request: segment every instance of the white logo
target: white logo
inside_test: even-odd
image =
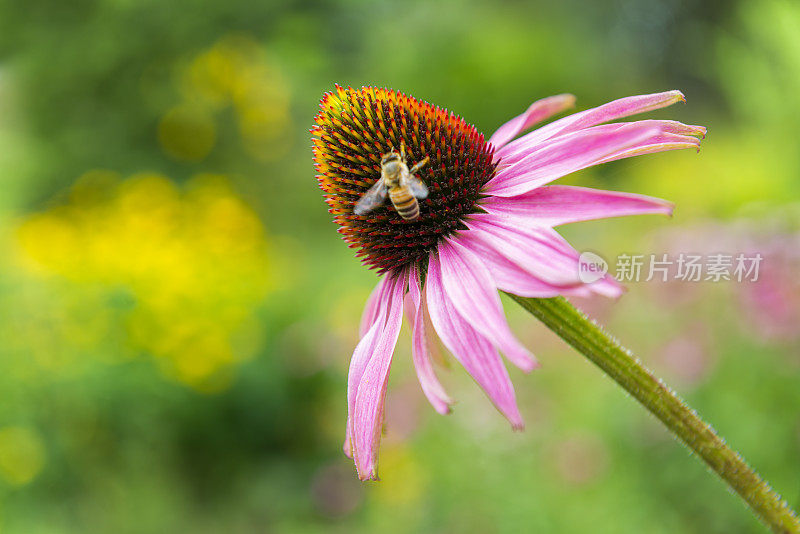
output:
[[[582,283],[591,283],[599,280],[604,277],[608,270],[608,264],[602,257],[592,252],[587,252],[580,253],[578,267],[578,276]]]

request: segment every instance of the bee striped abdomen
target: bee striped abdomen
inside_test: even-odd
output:
[[[418,218],[420,211],[417,199],[413,196],[408,188],[399,187],[389,191],[389,196],[392,203],[399,215],[405,220],[414,220]]]

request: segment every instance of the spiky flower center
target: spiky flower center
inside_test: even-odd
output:
[[[337,86],[335,91],[324,94],[312,131],[318,182],[343,237],[365,264],[381,273],[425,259],[441,239],[463,226],[463,217],[476,211],[481,188],[494,175],[493,150],[476,128],[460,117],[444,109],[392,90],[366,87],[356,90]],[[427,185],[428,197],[419,201],[420,215],[414,221],[403,220],[388,198],[381,206],[359,217],[353,213],[354,204],[381,178],[381,156],[393,150],[400,150],[404,144],[408,168],[429,156],[429,162],[414,174]]]

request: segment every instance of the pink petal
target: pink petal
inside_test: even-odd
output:
[[[650,126],[657,129],[659,133],[655,135],[645,143],[632,149],[625,147],[623,151],[630,151],[630,155],[618,157],[615,153],[606,158],[599,160],[596,164],[641,154],[688,148],[693,148],[698,150],[701,143],[700,139],[705,136],[706,129],[699,126],[686,125],[675,121],[643,120],[644,121],[615,123],[606,125],[595,126],[542,141],[524,150],[519,151],[500,159],[499,171],[509,170],[521,161],[551,145],[556,144],[564,140],[577,137],[581,134],[608,134],[617,132],[621,129],[629,129],[637,125],[643,128]],[[646,151],[641,149],[647,147]]]
[[[479,257],[453,239],[448,238],[438,246],[442,281],[444,289],[450,301],[465,320],[478,332],[506,355],[510,361],[526,372],[532,370],[536,365],[535,359],[531,353],[521,345],[512,333],[507,323],[495,283],[491,274]]]
[[[680,101],[685,102],[685,96],[679,91],[668,91],[666,92],[622,98],[592,109],[573,114],[553,122],[528,134],[506,145],[496,152],[497,156],[504,158],[514,153],[528,151],[533,147],[548,139],[621,118],[665,107]]]
[[[697,125],[689,125],[673,120],[662,120],[646,119],[632,122],[619,122],[589,127],[595,131],[604,131],[609,132],[614,131],[620,128],[635,124],[644,125],[648,125],[656,127],[664,133],[697,138],[704,138],[707,132],[705,127]]]
[[[348,412],[345,441],[343,447],[345,454],[349,457],[353,457],[351,437],[352,433],[352,420],[358,388],[365,369],[373,353],[379,337],[385,326],[390,290],[394,283],[393,277],[385,276],[379,283],[373,293],[375,297],[374,306],[375,316],[367,331],[361,338],[351,358],[348,376],[348,389],[347,394]]]
[[[672,215],[673,204],[663,200],[642,195],[571,186],[553,185],[540,187],[522,195],[508,198],[498,197],[487,197],[481,201],[481,206],[488,212],[500,218],[508,218],[507,222],[511,224],[517,223],[521,219],[537,225],[552,226],[581,221],[630,215],[654,213]]]
[[[414,303],[409,292],[404,296],[403,305],[404,311],[404,315],[410,327],[413,328],[414,323],[415,319],[416,311]]]
[[[610,132],[599,130],[589,129],[555,139],[511,166],[502,169],[486,184],[484,191],[490,195],[508,197],[520,195],[556,179],[596,164],[618,152],[653,143],[652,139],[663,134],[660,130],[651,126],[633,123]]]
[[[598,165],[604,163],[636,156],[667,151],[693,148],[699,151],[700,142],[698,139],[686,136],[678,136],[671,134],[666,134],[653,139],[651,143],[641,145],[637,147],[620,151],[609,156],[598,162]]]
[[[585,284],[578,282],[571,285],[556,285],[548,283],[537,276],[534,269],[528,270],[510,260],[489,245],[483,240],[476,238],[475,231],[460,232],[459,242],[481,258],[484,263],[489,267],[498,289],[523,297],[548,298],[561,295],[587,297],[593,294]]]
[[[621,150],[601,160],[596,164],[600,164],[612,161],[641,155],[666,151],[691,148],[698,150],[701,143],[700,139],[705,137],[707,131],[705,127],[693,125],[687,125],[676,121],[662,120],[643,120],[636,123],[641,125],[648,124],[659,127],[663,134],[654,137],[646,144],[630,149]],[[623,122],[592,127],[592,131],[615,131],[621,126],[634,123]],[[505,163],[512,163],[511,159]]]
[[[441,340],[485,392],[496,407],[511,422],[513,427],[518,429],[523,427],[523,422],[516,403],[514,388],[499,355],[490,342],[483,337],[462,319],[445,293],[442,283],[440,265],[434,253],[430,257],[426,283],[426,291],[428,308],[433,325]]]
[[[371,293],[363,310],[359,330],[359,336],[363,338],[366,333],[377,317],[378,305],[379,296],[383,290],[383,287],[386,280],[386,276],[380,280]]]
[[[428,344],[427,348],[433,362],[444,368],[449,368],[450,366],[449,362],[442,353],[437,336],[428,312],[426,291],[424,287],[422,287],[421,302],[421,309],[423,317],[423,322],[426,332],[431,334],[426,335]]]
[[[545,98],[535,102],[522,114],[515,117],[498,128],[488,141],[496,149],[500,148],[520,133],[526,130],[535,124],[549,117],[574,106],[575,104],[575,97],[569,93]]]
[[[525,220],[519,219],[514,223],[491,214],[475,214],[465,221],[470,230],[461,234],[474,243],[481,242],[484,247],[493,249],[533,277],[560,288],[559,294],[579,296],[582,292],[578,289],[582,285],[592,292],[611,297],[619,297],[623,290],[611,275],[589,284],[584,284],[579,277],[579,254],[553,229],[532,224],[525,226]],[[524,279],[520,277],[510,283],[524,283]],[[509,288],[512,293],[523,295]]]
[[[555,245],[546,233],[544,228],[534,228],[524,233],[518,231],[491,214],[476,214],[465,221],[469,231],[461,233],[478,242],[482,242],[485,247],[490,248],[520,267],[527,270],[548,284],[559,287],[580,285],[580,281],[578,277],[577,260],[572,254]]]
[[[409,294],[412,305],[412,358],[419,381],[424,393],[436,411],[442,414],[450,414],[450,406],[453,402],[444,390],[434,371],[428,347],[428,341],[425,329],[424,318],[421,308],[421,293],[419,285],[419,279],[416,267],[412,266],[409,273]]]
[[[404,274],[393,278],[389,292],[388,311],[385,324],[378,332],[377,338],[371,346],[372,350],[358,385],[355,402],[351,412],[352,419],[350,441],[352,445],[353,457],[360,480],[375,479],[377,476],[377,457],[380,440],[386,390],[393,352],[398,338],[402,320],[403,296],[406,278]],[[377,320],[375,326],[381,323]]]

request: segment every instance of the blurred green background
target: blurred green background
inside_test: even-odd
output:
[[[800,152],[796,141],[800,96],[800,5],[796,1],[680,2],[466,2],[262,1],[4,0],[0,2],[0,533],[321,532],[759,532],[762,528],[705,468],[597,370],[509,302],[505,303],[514,328],[544,364],[530,376],[511,371],[528,430],[515,434],[457,364],[442,375],[447,388],[459,401],[452,416],[440,417],[425,403],[411,366],[408,334],[401,334],[389,387],[379,483],[361,484],[340,449],[344,431],[346,374],[363,304],[377,277],[362,268],[335,233],[314,178],[308,133],[322,93],[337,84],[390,86],[455,111],[488,133],[539,97],[565,92],[577,94],[579,110],[632,94],[681,89],[689,102],[655,114],[710,128],[700,153],[669,153],[614,163],[564,179],[571,183],[657,195],[678,203],[674,219],[646,217],[572,225],[562,231],[577,246],[611,258],[618,253],[757,251],[765,255],[758,283],[633,283],[620,302],[579,302],[679,391],[794,504],[800,506],[800,282]]]

